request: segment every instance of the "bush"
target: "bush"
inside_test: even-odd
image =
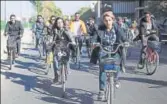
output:
[[[5,25],[6,25],[5,21],[0,20],[2,21],[0,21],[1,23],[0,30],[4,30],[5,29]]]

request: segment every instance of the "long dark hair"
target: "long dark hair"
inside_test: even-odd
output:
[[[57,17],[53,26],[53,29],[57,28],[58,30],[57,22],[60,18],[63,22],[64,25],[64,19],[61,17]]]
[[[52,18],[56,18],[55,14],[54,16],[53,14],[50,18],[49,23],[51,23],[52,19]]]

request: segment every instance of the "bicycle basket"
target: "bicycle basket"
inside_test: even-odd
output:
[[[161,48],[161,43],[157,41],[148,41],[148,47],[153,48],[151,49],[158,51],[156,52],[160,52]]]

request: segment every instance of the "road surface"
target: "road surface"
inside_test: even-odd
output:
[[[7,60],[3,59],[1,61],[1,104],[106,104],[97,100],[98,88],[98,66],[89,67],[89,61],[86,55],[82,57],[82,68],[79,70],[76,69],[75,65],[71,65],[71,72],[68,78],[67,85],[67,98],[65,99],[61,98],[61,84],[52,84],[53,74],[53,70],[49,71],[48,75],[43,74],[46,72],[43,60],[39,60],[39,55],[38,51],[34,49],[34,45],[32,43],[31,32],[27,32],[29,33],[25,34],[22,40],[22,48],[21,57],[17,58],[15,66],[13,70],[8,70],[9,66]],[[114,100],[115,104],[166,104],[167,100],[167,68],[166,70],[167,64],[167,46],[164,45],[162,53],[160,55],[160,64],[159,68],[155,74],[151,76],[148,76],[145,74],[146,70],[136,70],[136,66],[139,55],[139,51],[140,47],[133,48],[131,49],[132,53],[130,57],[127,60],[127,70],[125,74],[121,74],[120,78],[121,84],[121,88],[116,90],[116,99]]]

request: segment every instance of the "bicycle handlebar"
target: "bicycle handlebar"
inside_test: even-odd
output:
[[[127,43],[118,44],[117,48],[113,51],[111,52],[105,50],[100,43],[94,43],[95,46],[96,44],[97,48],[99,46],[102,50],[104,52],[108,54],[115,54],[121,46],[125,46],[126,44]]]

